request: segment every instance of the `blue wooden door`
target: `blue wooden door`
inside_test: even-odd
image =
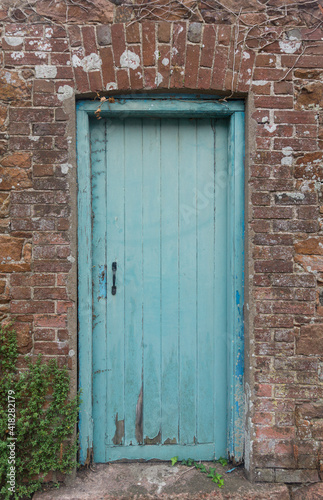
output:
[[[228,197],[226,188],[228,155],[228,120],[208,118],[136,118],[90,120],[92,179],[92,275],[93,297],[93,435],[94,461],[99,462],[121,459],[169,459],[176,455],[180,458],[211,459],[227,454],[227,292]]]

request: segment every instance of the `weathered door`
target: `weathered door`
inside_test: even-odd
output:
[[[180,458],[211,459],[227,454],[228,385],[229,375],[228,350],[233,339],[228,334],[228,295],[232,290],[232,284],[228,284],[228,260],[230,241],[228,216],[231,202],[228,188],[229,118],[113,118],[89,119],[91,171],[92,223],[92,243],[91,247],[93,336],[92,341],[92,406],[94,462],[122,459],[169,459],[176,455]]]

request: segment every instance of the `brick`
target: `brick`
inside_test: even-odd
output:
[[[170,80],[170,88],[183,88],[184,86],[184,67],[174,66],[172,69]]]
[[[55,331],[54,329],[46,328],[36,328],[34,334],[34,340],[37,341],[54,341],[55,339]]]
[[[57,136],[58,135],[60,136],[65,134],[66,129],[66,125],[63,123],[35,123],[32,128],[33,130],[33,134],[37,136],[48,136],[53,135]]]
[[[37,217],[66,217],[69,215],[70,211],[70,207],[67,205],[56,205],[58,204],[51,205],[47,204],[45,205],[35,205],[33,208],[34,216]]]
[[[54,90],[55,86],[53,81],[51,81],[42,79],[40,80],[34,80],[33,83],[33,87],[35,92],[39,92],[50,93],[54,92]]]
[[[158,71],[160,74],[162,78],[162,82],[160,83],[159,87],[164,88],[168,88],[169,84],[170,74],[170,51],[171,49],[169,45],[158,45],[158,48],[160,56],[158,60]]]
[[[69,261],[65,262],[64,261],[46,260],[37,260],[34,264],[34,270],[38,272],[47,272],[45,271],[52,273],[63,272],[67,272],[71,270],[72,265]]]
[[[303,470],[277,469],[275,478],[276,482],[281,483],[302,483],[306,482],[307,483],[315,482],[319,481],[319,478],[317,470]]]
[[[48,299],[59,300],[63,300],[67,298],[66,289],[64,288],[47,288],[41,287],[43,288],[35,288],[34,291],[34,299],[37,300],[44,300]]]
[[[11,300],[11,312],[12,314],[47,313],[53,313],[55,310],[55,306],[54,302],[50,301],[23,300]]]
[[[299,219],[310,219],[314,220],[314,219],[318,218],[319,214],[319,208],[314,206],[302,206],[297,209],[297,214]]]
[[[56,247],[54,246],[36,246],[34,245],[33,255],[34,259],[52,259],[56,257]]]
[[[309,205],[317,203],[317,193],[306,193],[300,192],[294,191],[296,192],[284,193],[279,193],[275,194],[275,205]]]
[[[277,64],[276,59],[276,55],[270,54],[258,53],[256,57],[255,63],[256,67],[262,67],[266,68],[271,67],[275,68]],[[283,83],[287,83],[285,82],[280,82]]]
[[[140,43],[140,24],[138,23],[133,23],[129,25],[126,25],[126,37],[127,43]]]
[[[218,28],[218,42],[221,44],[226,45],[230,45],[231,39],[231,33],[232,29],[231,26],[223,25],[219,25]]]
[[[171,27],[170,23],[166,22],[159,22],[158,25],[158,41],[164,43],[168,43],[170,42],[171,32]]]
[[[117,85],[118,89],[129,89],[130,86],[128,73],[127,70],[123,69],[119,70],[118,69],[116,74],[117,76]]]
[[[135,69],[129,68],[130,84],[132,89],[142,89],[143,87],[143,75],[142,68],[143,67],[139,66]],[[133,53],[135,53],[140,59],[140,46],[132,46],[131,49]]]
[[[197,82],[199,63],[200,47],[197,45],[188,45],[187,48],[186,60],[185,71],[185,81],[184,85],[188,88],[196,88]]]
[[[19,150],[17,151],[26,150],[34,150],[36,149],[47,150],[52,148],[52,139],[48,137],[41,137],[37,139],[37,136],[34,141],[31,138],[18,136],[11,136],[10,139],[9,144],[12,151]]]
[[[98,25],[96,28],[97,39],[99,47],[100,46],[105,46],[110,45],[112,41],[111,32],[111,26],[109,25]]]
[[[275,111],[274,115],[275,123],[299,124],[316,124],[316,119],[315,112],[311,111]]]
[[[22,57],[17,57],[17,52],[5,52],[4,57],[5,65],[10,66],[14,65],[17,66],[32,66],[48,64],[49,60],[49,53],[41,52],[42,53],[28,52],[23,52]]]
[[[109,90],[107,86],[111,84],[116,82],[115,77],[114,65],[113,60],[113,56],[111,47],[105,47],[100,49],[100,56],[102,60],[102,72],[103,84],[103,88]]]
[[[283,220],[279,221],[275,220],[273,223],[273,230],[276,231],[299,232],[311,233],[312,232],[317,232],[319,227],[317,221],[297,220],[289,220],[287,221]]]
[[[88,78],[88,74],[84,72],[82,68],[79,67],[75,67],[74,70],[76,89],[77,87],[78,92],[83,93],[87,93],[90,89]]]
[[[49,234],[37,232],[33,235],[34,244],[43,245],[68,245],[69,243],[68,235],[62,232],[53,232]]]
[[[254,208],[254,218],[257,219],[259,218],[264,219],[288,219],[292,217],[292,209],[288,207],[268,207],[264,208]]]
[[[67,27],[69,38],[71,48],[72,47],[78,47],[82,45],[82,39],[80,27],[76,25],[70,25]]]
[[[11,226],[12,231],[53,231],[55,228],[55,224],[54,220],[40,220],[20,219],[13,219]]]
[[[12,218],[22,218],[27,217],[31,215],[31,207],[25,204],[18,205],[14,205],[12,203],[10,209],[10,214]]]
[[[83,45],[85,52],[85,56],[87,56],[93,53],[96,53],[97,51],[95,32],[95,27],[93,26],[82,26]]]
[[[66,315],[62,315],[58,316],[56,315],[40,314],[36,314],[35,317],[35,325],[36,327],[57,328],[66,328]]]
[[[73,69],[69,66],[61,66],[57,68],[57,79],[64,80],[62,79],[72,80],[74,76],[73,71]],[[76,70],[81,69],[79,68],[75,68],[75,70],[75,75],[77,71]]]
[[[248,91],[252,82],[252,78],[251,77],[254,65],[255,57],[255,52],[251,50],[244,50],[242,55],[242,59],[239,72],[239,79],[237,87],[238,91],[244,92]]]
[[[263,272],[278,273],[289,273],[293,271],[293,263],[291,262],[285,261],[281,262],[281,261],[274,260],[272,261],[256,261],[254,267],[256,272],[265,273]]]
[[[214,62],[212,80],[211,85],[213,89],[217,89],[222,90],[224,86],[225,75],[227,67],[228,50],[227,47],[221,46],[216,46],[214,58]]]
[[[272,81],[276,81],[281,79],[284,78],[284,80],[291,80],[291,76],[290,74],[286,76],[286,70],[274,68],[262,68],[256,67],[254,70],[253,76],[253,80]]]
[[[115,24],[111,26],[112,44],[113,47],[114,59],[116,66],[120,66],[120,60],[121,56],[126,49],[125,41],[124,26],[121,24]]]
[[[156,48],[155,33],[155,29],[156,23],[148,21],[144,21],[142,24],[142,35],[143,41],[142,45],[143,55],[143,62],[144,66],[153,66],[155,63],[155,54]]]
[[[173,27],[173,52],[172,56],[171,61],[172,66],[184,66],[185,58],[186,33],[186,23],[175,23]]]
[[[45,355],[67,355],[69,351],[69,345],[64,342],[46,342],[38,341],[34,343],[34,353],[35,355],[41,353]]]
[[[200,67],[199,69],[198,82],[198,86],[197,84],[198,89],[205,90],[209,89],[211,84],[212,73],[210,68],[206,68]]]
[[[303,55],[297,61],[297,67],[302,68],[317,68],[321,69],[323,66],[323,55],[319,56]],[[284,66],[288,68],[293,67],[296,61],[297,56],[287,55],[283,55],[282,54],[281,59],[282,66]]]
[[[54,111],[51,109],[38,109],[28,108],[10,108],[9,114],[10,120],[20,122],[26,122],[30,123],[37,122],[49,122],[53,121],[54,115]]]
[[[157,83],[156,76],[156,69],[152,67],[148,67],[150,68],[144,68],[144,77],[145,87],[148,88],[156,88],[156,81]],[[164,87],[165,84],[163,76],[162,79],[159,83],[158,87]]]
[[[317,140],[308,138],[298,138],[294,139],[288,138],[274,138],[274,148],[279,150],[287,147],[291,147],[295,151],[317,151]]]
[[[100,71],[93,71],[88,73],[90,88],[92,92],[97,92],[102,90],[103,88],[101,75]]]
[[[56,151],[44,151],[38,150],[40,151],[35,151],[33,158],[36,163],[48,164],[57,163],[66,163],[68,160],[68,156],[66,152]]]
[[[50,52],[63,52],[68,50],[68,44],[67,40],[59,39],[60,40],[54,39],[48,39],[44,40],[44,39],[25,38],[25,45],[27,51],[35,51],[43,53]]]
[[[201,58],[200,65],[202,66],[211,68],[213,63],[213,57],[215,48],[216,32],[216,27],[209,25],[205,25],[203,33],[203,39],[201,51]]]
[[[272,96],[256,96],[254,100],[256,108],[268,108],[272,109],[273,108],[280,109],[278,108],[292,109],[294,104],[293,96],[278,96],[280,97]]]
[[[293,238],[291,235],[277,234],[257,234],[254,238],[254,243],[258,245],[292,245],[293,243]]]

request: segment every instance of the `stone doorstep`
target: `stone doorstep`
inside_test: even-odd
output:
[[[195,469],[179,465],[172,466],[167,463],[128,463],[98,464],[93,466],[93,470],[87,469],[78,472],[75,479],[70,481],[68,485],[36,493],[32,500],[126,500],[130,499],[143,500],[161,499],[166,500],[178,499],[185,500],[206,500],[211,499],[226,500],[306,500],[323,499],[323,483],[318,483],[307,486],[301,486],[291,487],[284,484],[270,483],[251,483],[245,478],[243,470],[239,467],[229,474],[225,472],[230,466],[224,468],[220,465],[216,465],[217,471],[224,475],[224,486],[221,490],[204,474]]]

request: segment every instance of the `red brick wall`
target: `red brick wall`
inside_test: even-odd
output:
[[[21,354],[42,354],[56,357],[76,375],[76,224],[75,97],[93,97],[95,93],[151,91],[192,91],[243,97],[247,104],[246,204],[247,208],[246,313],[246,390],[247,400],[246,439],[246,464],[252,478],[284,482],[316,481],[323,466],[323,241],[321,224],[323,161],[322,144],[323,32],[320,25],[323,15],[320,10],[305,10],[275,19],[277,12],[264,11],[263,5],[254,1],[245,2],[250,12],[239,16],[224,11],[217,17],[205,6],[201,19],[194,14],[196,20],[210,23],[193,24],[186,20],[169,22],[146,21],[121,24],[132,16],[130,7],[117,6],[96,0],[97,9],[66,8],[66,2],[50,3],[44,0],[33,7],[0,10],[3,27],[0,82],[0,320],[15,317]]]

